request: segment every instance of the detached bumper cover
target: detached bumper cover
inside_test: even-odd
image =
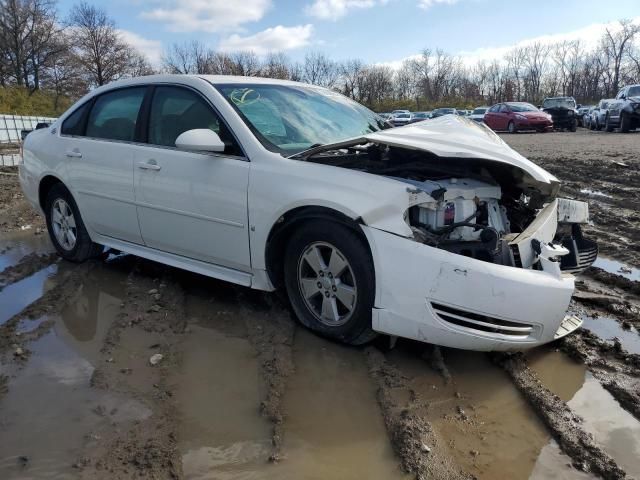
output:
[[[496,350],[521,350],[553,341],[564,323],[566,313],[574,288],[574,277],[569,274],[558,274],[558,269],[552,272],[503,266],[473,259],[428,246],[366,226],[363,229],[371,244],[376,272],[377,287],[375,306],[373,312],[373,329],[383,333],[456,348],[491,351]],[[568,324],[563,331],[572,331]]]

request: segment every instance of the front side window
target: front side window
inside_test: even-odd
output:
[[[66,118],[62,125],[61,134],[66,135],[79,136],[83,135],[83,123],[85,116],[87,110],[88,110],[90,102],[85,103],[85,104],[78,108],[70,115]]]
[[[235,84],[215,86],[234,108],[264,146],[269,150],[289,155],[296,154],[313,146],[337,142],[375,132],[388,127],[378,115],[361,105],[336,92],[314,87],[300,86]]]
[[[96,138],[124,141],[133,141],[135,137],[136,124],[140,108],[146,91],[146,87],[136,87],[112,91],[101,95],[97,98],[91,111],[87,123],[86,136]]]
[[[189,130],[196,129],[210,129],[219,135],[223,141],[225,140],[221,134],[220,122],[218,117],[206,102],[198,95],[188,89],[170,86],[158,86],[155,90],[151,104],[149,120],[148,142],[151,144],[170,147],[176,147],[175,142],[179,135]]]

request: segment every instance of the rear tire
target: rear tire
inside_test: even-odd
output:
[[[284,266],[285,285],[291,305],[300,323],[323,336],[353,345],[359,345],[367,342],[378,336],[371,328],[371,320],[375,294],[375,273],[371,256],[365,241],[353,230],[336,222],[324,220],[317,220],[305,223],[293,234],[287,245]]]
[[[59,255],[67,260],[79,263],[100,254],[104,250],[102,246],[92,241],[85,227],[76,204],[70,192],[61,182],[51,188],[47,195],[44,208],[47,226],[51,240]]]

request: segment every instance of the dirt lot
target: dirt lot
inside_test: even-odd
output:
[[[403,341],[390,351],[383,341],[363,348],[349,348],[318,338],[297,325],[277,295],[256,292],[125,255],[112,255],[81,265],[67,264],[54,255],[41,219],[29,209],[18,188],[14,169],[0,169],[0,478],[42,478],[381,479],[403,478],[564,479],[640,477],[640,269],[640,189],[640,133],[624,135],[582,131],[576,133],[518,134],[504,137],[512,146],[562,179],[564,195],[590,201],[593,223],[586,232],[599,240],[603,257],[580,278],[571,310],[585,319],[585,328],[561,342],[523,354],[501,355],[468,352]]]

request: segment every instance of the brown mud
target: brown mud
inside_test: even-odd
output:
[[[374,346],[358,349],[336,345],[299,327],[278,295],[255,292],[125,255],[112,255],[80,265],[55,260],[41,217],[31,210],[19,189],[15,168],[2,169],[0,177],[0,289],[0,381],[0,478],[246,478],[250,479],[531,478],[620,478],[639,475],[634,460],[640,413],[640,357],[633,352],[640,325],[638,178],[637,136],[580,132],[503,136],[513,147],[560,177],[566,197],[589,200],[593,219],[585,234],[597,238],[605,258],[579,278],[571,310],[585,319],[585,328],[557,343],[522,356],[500,356],[497,365],[486,355],[400,341],[391,352]]]

